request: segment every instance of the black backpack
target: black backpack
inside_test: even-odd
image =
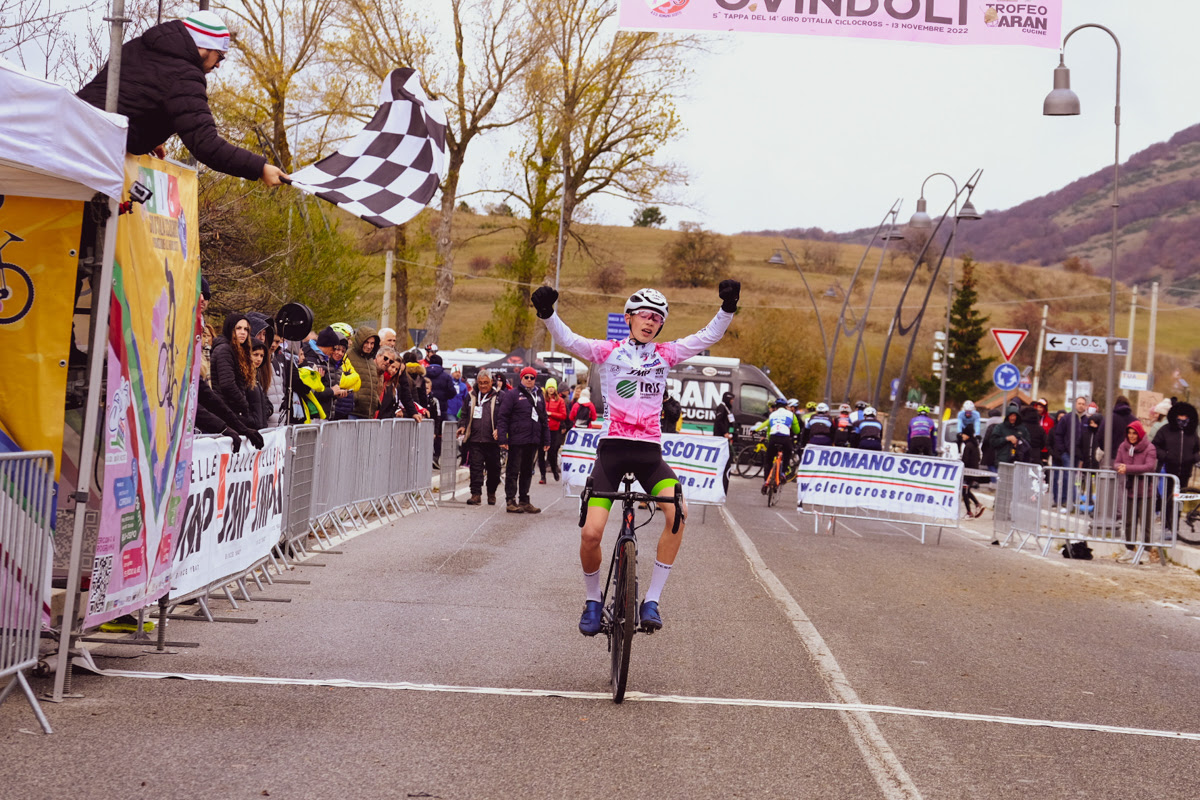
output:
[[[592,419],[592,412],[590,406],[580,403],[576,413],[575,425],[577,426],[588,427]]]

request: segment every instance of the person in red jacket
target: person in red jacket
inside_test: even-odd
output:
[[[554,378],[550,378],[545,382],[544,392],[550,435],[549,451],[539,451],[538,462],[541,477],[539,483],[544,484],[546,480],[547,464],[556,482],[561,478],[558,456],[559,449],[563,441],[564,433],[563,427],[567,420],[566,402],[557,392],[557,382]]]
[[[1157,465],[1157,451],[1146,435],[1145,429],[1140,421],[1135,420],[1126,427],[1126,440],[1120,444],[1113,462],[1115,471],[1124,477],[1126,497],[1123,519],[1127,553],[1118,560],[1129,561],[1134,557],[1136,535],[1140,533],[1143,541],[1149,542],[1150,528],[1155,516],[1155,488],[1157,481],[1144,477],[1148,473],[1155,473]]]
[[[597,418],[597,413],[595,407],[591,402],[590,397],[590,389],[584,388],[581,392],[578,400],[572,407],[569,416],[571,422],[578,426],[586,428],[592,428]]]

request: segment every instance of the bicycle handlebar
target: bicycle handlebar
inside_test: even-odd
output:
[[[673,496],[660,496],[631,491],[619,492],[597,492],[592,490],[590,478],[581,497],[580,527],[583,527],[586,516],[587,502],[593,498],[633,503],[637,502],[656,503],[674,505],[677,509],[672,526],[672,533],[678,533],[684,517],[683,510],[683,495],[682,488],[679,484],[675,484],[675,492]]]

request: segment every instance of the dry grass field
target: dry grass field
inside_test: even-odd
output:
[[[801,265],[830,340],[846,289],[851,291],[847,320],[856,320],[865,310],[870,283],[880,257],[879,247],[867,252],[860,276],[851,289],[851,277],[864,254],[862,246],[740,235],[729,237],[735,257],[729,273],[743,282],[742,305],[747,318],[760,309],[781,309],[772,319],[793,318],[796,325],[777,332],[795,342],[796,349],[822,355],[822,344],[812,304],[800,273],[785,250],[783,266],[767,262],[777,250],[789,249]],[[563,298],[560,309],[567,322],[582,335],[603,337],[607,312],[620,310],[624,297],[640,286],[661,286],[659,261],[663,246],[679,235],[677,231],[628,227],[578,225],[576,229],[586,241],[591,254],[568,242],[560,282]],[[1109,298],[1108,279],[1054,269],[997,263],[977,264],[979,307],[989,318],[989,327],[1037,327],[1043,303],[1050,305],[1049,326],[1052,331],[1103,334],[1107,326]],[[495,300],[508,286],[495,262],[514,251],[519,235],[506,218],[460,213],[455,238],[464,243],[456,255],[456,282],[450,312],[439,345],[446,347],[489,347],[482,332]],[[1200,346],[1200,309],[1176,307],[1160,295],[1157,342],[1158,373],[1176,369],[1192,384],[1200,372],[1196,359]],[[911,268],[911,259],[891,248],[884,257],[872,303],[865,337],[868,364],[874,370],[893,313]],[[718,305],[715,289],[664,289],[673,305],[669,333],[678,334],[693,331],[708,321]],[[944,325],[947,292],[944,277],[933,287],[914,356],[913,369],[927,373],[933,332]],[[408,266],[415,300],[409,313],[421,320],[431,298],[434,253],[428,248]],[[595,261],[620,264],[626,276],[619,292],[604,293],[594,288],[588,276],[595,268]],[[1145,371],[1149,292],[1144,291],[1139,299],[1132,370]],[[920,306],[929,284],[928,269],[921,269],[906,300],[903,318],[907,324]],[[381,302],[382,257],[378,288],[362,295],[358,319],[377,318]],[[1127,336],[1130,289],[1118,286],[1117,336]],[[1061,378],[1069,377],[1069,361],[1059,358],[1044,393],[1051,397],[1062,394]],[[1103,381],[1103,357],[1082,357],[1080,378]],[[848,337],[842,335],[835,364],[842,381],[849,362]],[[1036,348],[1034,331],[1018,353],[1017,363],[1032,365]],[[898,371],[905,341],[893,342],[888,373]],[[714,355],[727,355],[730,345],[724,342],[714,349]],[[493,265],[480,273],[472,269],[485,259]],[[553,261],[553,242],[542,255],[548,263]],[[990,339],[986,347],[999,357]]]

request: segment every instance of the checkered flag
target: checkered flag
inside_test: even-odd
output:
[[[371,120],[351,141],[337,152],[292,174],[291,185],[336,205],[380,228],[402,224],[417,215],[433,198],[445,167],[445,112],[441,102],[430,99],[421,88],[419,75],[411,68],[393,70],[383,81],[380,94],[380,106]]]

